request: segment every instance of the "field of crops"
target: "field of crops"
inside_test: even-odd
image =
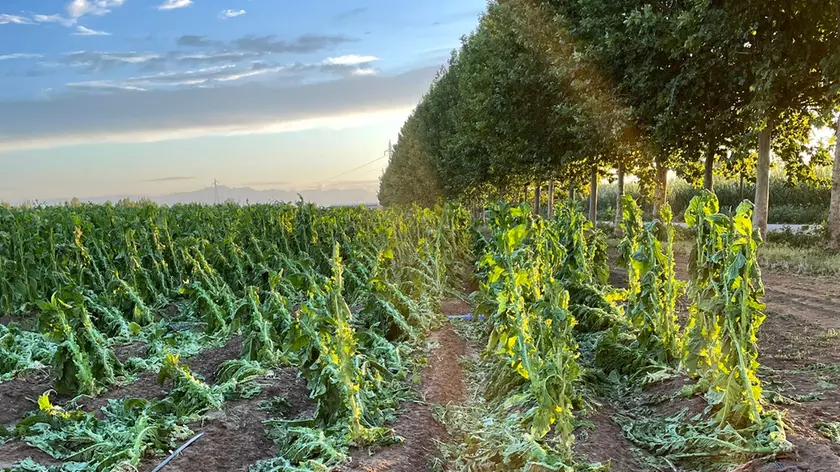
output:
[[[697,230],[686,284],[676,279],[670,209],[666,205],[657,221],[643,224],[637,202],[625,196],[619,264],[627,270],[626,289],[612,286],[606,240],[574,206],[561,205],[551,220],[532,215],[527,206],[495,205],[485,222],[470,220],[464,209],[410,210],[322,209],[307,205],[204,206],[94,205],[5,209],[0,216],[0,310],[4,315],[0,328],[0,469],[9,471],[152,470],[173,451],[196,437],[191,463],[175,460],[163,470],[321,471],[326,470],[607,470],[609,464],[595,460],[575,443],[585,437],[586,415],[603,408],[605,397],[627,401],[615,418],[644,470],[722,470],[792,452],[781,413],[769,408],[758,377],[757,331],[765,319],[762,276],[755,259],[759,244],[751,223],[752,206],[745,202],[732,217],[720,214],[716,197],[706,192],[692,200],[684,219]],[[468,393],[462,401],[433,406],[430,410],[446,429],[437,446],[401,467],[400,451],[418,438],[396,427],[408,406],[437,402],[419,387],[421,369],[463,364]],[[474,317],[453,324],[476,353],[462,359],[428,355],[437,342],[427,335],[445,324],[441,303],[468,295]],[[679,381],[679,394],[640,402],[638,393]],[[381,452],[398,458],[378,469],[354,467]],[[664,414],[653,406],[663,404],[677,408]],[[677,303],[687,304],[683,320]]]

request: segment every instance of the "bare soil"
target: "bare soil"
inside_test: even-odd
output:
[[[605,405],[582,420],[591,423],[592,427],[580,427],[575,432],[575,441],[573,449],[576,454],[583,457],[589,462],[597,462],[603,464],[609,464],[611,472],[644,472],[645,470],[629,452],[635,447],[631,442],[624,437],[621,427],[613,419],[615,411],[611,406]]]
[[[48,371],[30,373],[21,378],[11,380],[0,384],[0,424],[10,427],[16,422],[24,417],[27,412],[37,407],[37,398],[51,388],[52,382]]]
[[[432,465],[441,460],[437,443],[446,439],[446,429],[434,419],[429,404],[444,405],[463,402],[466,394],[462,370],[458,360],[468,354],[468,346],[465,340],[456,334],[452,326],[447,322],[442,328],[429,334],[429,339],[436,347],[428,354],[428,365],[422,370],[419,391],[425,402],[407,402],[402,407],[398,418],[393,426],[396,434],[406,439],[403,443],[388,446],[374,450],[356,449],[351,452],[351,463],[342,468],[343,471],[383,472],[420,472],[428,470]],[[464,301],[451,300],[443,303],[443,315],[467,314],[471,310]]]
[[[315,411],[315,404],[309,397],[305,381],[297,376],[297,370],[293,368],[283,368],[259,381],[263,385],[262,392],[254,398],[237,400],[226,403],[222,411],[209,414],[207,419],[190,427],[197,434],[203,432],[203,436],[187,448],[166,466],[166,472],[185,472],[200,471],[204,472],[247,471],[249,466],[259,461],[275,457],[277,453],[275,445],[267,435],[265,421],[274,415],[261,407],[261,402],[277,397],[284,397],[292,407],[287,414],[289,419],[311,417]],[[139,467],[139,471],[151,471],[163,458],[149,458]]]
[[[0,408],[0,423],[10,427],[25,416],[27,412],[37,408],[37,397],[51,389],[52,380],[47,374],[42,373],[37,377],[27,377],[0,384],[0,400],[3,408]],[[97,397],[81,397],[76,400],[76,407],[82,410],[101,414],[100,408],[106,405],[110,399],[131,398],[160,399],[166,396],[166,388],[157,384],[157,375],[153,372],[144,372],[135,382],[115,387]],[[216,370],[226,360],[239,358],[242,345],[242,337],[234,337],[221,347],[208,349],[184,362],[195,373],[203,377],[209,382],[213,382]],[[0,458],[12,464],[17,461],[30,456],[44,464],[51,463],[42,459],[48,456],[20,441],[13,441],[0,446]],[[69,400],[58,396],[56,403]],[[136,345],[129,350],[139,349]],[[291,385],[286,378],[283,382]]]

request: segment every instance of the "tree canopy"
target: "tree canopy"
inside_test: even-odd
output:
[[[814,145],[809,137],[815,124],[828,124],[840,101],[840,3],[835,0],[612,0],[499,0],[491,1],[476,30],[465,37],[402,130],[399,143],[381,183],[380,198],[384,205],[411,202],[426,204],[438,199],[476,202],[513,195],[526,185],[551,180],[582,184],[593,173],[623,164],[625,171],[637,174],[646,185],[654,178],[653,169],[672,169],[691,182],[711,184],[711,174],[754,169],[761,133],[772,134],[771,149],[783,162],[791,180],[816,180],[815,166],[831,163],[829,150]]]

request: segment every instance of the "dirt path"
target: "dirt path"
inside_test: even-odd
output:
[[[428,470],[441,460],[436,442],[446,438],[446,429],[435,420],[430,409],[431,404],[445,405],[464,401],[466,393],[462,370],[458,360],[468,352],[467,342],[456,334],[452,326],[447,322],[438,330],[430,333],[429,340],[435,347],[429,354],[427,367],[422,370],[419,391],[425,402],[408,402],[404,404],[394,425],[395,432],[405,439],[404,443],[378,449],[371,455],[367,449],[353,450],[351,463],[341,469],[342,471],[381,472],[422,472]],[[459,301],[448,301],[443,306],[444,315],[469,313],[469,306]]]

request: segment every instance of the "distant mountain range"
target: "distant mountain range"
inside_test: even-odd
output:
[[[193,191],[167,194],[158,196],[130,195],[119,195],[96,197],[79,197],[78,199],[84,202],[98,203],[115,202],[125,199],[134,200],[147,199],[162,205],[171,205],[181,203],[194,203],[213,204],[216,200],[216,191],[218,191],[218,202],[233,201],[242,204],[251,203],[296,202],[302,197],[304,201],[313,203],[320,206],[357,205],[373,205],[378,203],[376,192],[371,190],[362,188],[348,189],[330,188],[301,190],[297,191],[276,189],[258,190],[248,187],[231,188],[220,185],[217,189],[209,187]],[[51,204],[62,204],[70,198],[41,201],[40,203]]]

